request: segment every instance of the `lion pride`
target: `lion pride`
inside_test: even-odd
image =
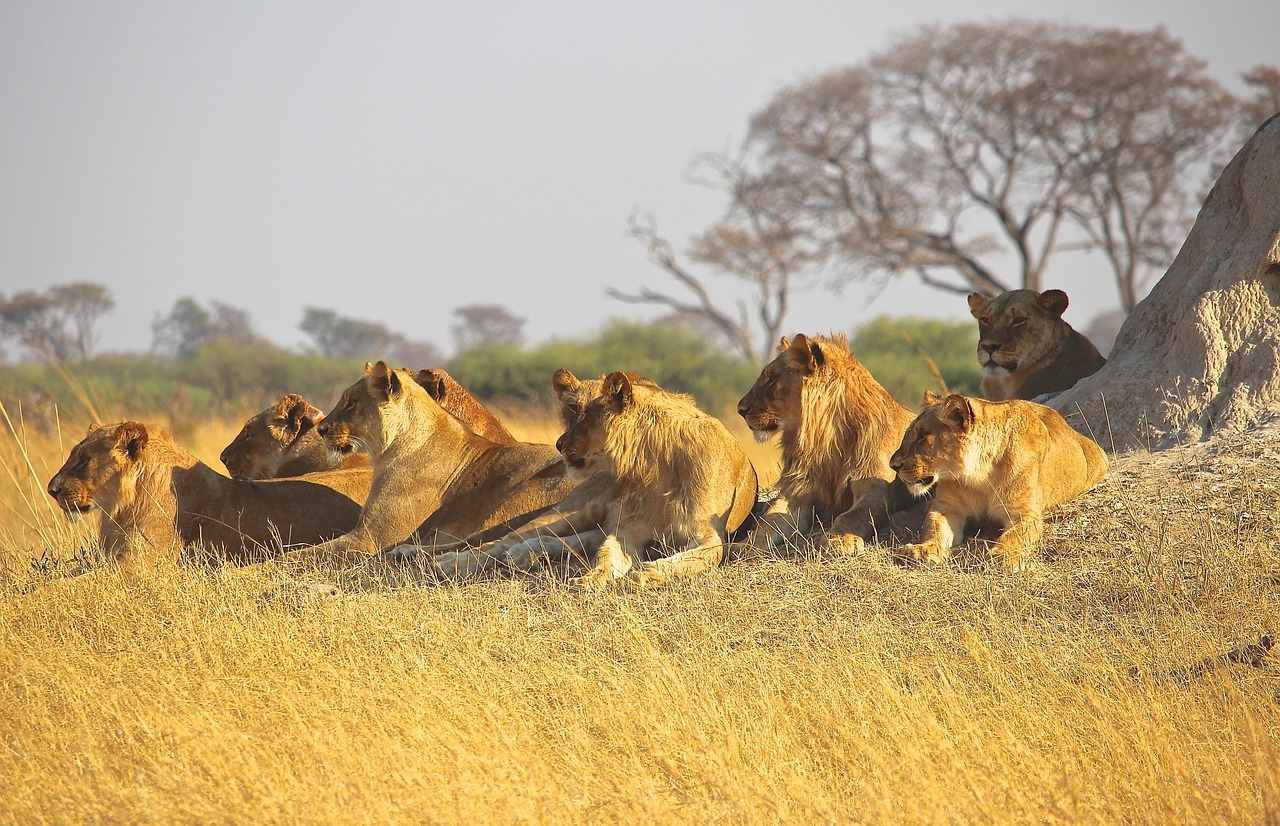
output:
[[[749,519],[757,497],[757,480],[749,459],[722,422],[698,409],[691,399],[628,378],[623,372],[608,374],[598,396],[589,401],[575,422],[562,435],[556,445],[569,468],[612,466],[618,495],[611,501],[602,526],[606,535],[589,570],[574,582],[580,585],[600,585],[623,579],[638,587],[654,586],[712,569],[722,561],[729,534]],[[651,541],[679,549],[671,555],[646,562],[642,554]]]
[[[523,443],[497,444],[472,431],[443,409],[407,370],[393,370],[380,360],[342,394],[337,406],[316,426],[330,451],[343,455],[357,451],[369,454],[373,470],[372,487],[355,529],[344,536],[291,555],[293,563],[348,563],[407,542],[429,548],[461,539],[507,520],[533,519],[542,509],[563,499],[574,488],[556,451],[549,446]]]
[[[282,546],[310,545],[348,532],[355,525],[372,476],[367,468],[310,474],[302,478],[256,482],[227,479],[175,444],[165,432],[133,420],[100,427],[94,424],[49,483],[48,492],[71,519],[95,510],[101,513],[100,541],[106,554],[119,559],[135,551],[146,557],[171,557],[184,547],[197,545],[236,561],[248,561],[273,555]]]
[[[914,415],[890,395],[856,359],[843,335],[809,337],[801,334],[790,341],[783,337],[777,357],[764,368],[752,389],[739,401],[738,412],[760,441],[780,432],[782,468],[778,486],[780,495],[758,525],[751,544],[762,550],[775,550],[801,539],[812,540],[825,529],[827,547],[842,551],[857,549],[889,514],[915,501],[896,477],[888,462]]]
[[[1068,306],[1068,296],[1064,291],[1053,289],[1040,293],[1033,290],[1021,289],[1008,291],[990,299],[978,293],[967,296],[971,313],[979,324],[978,360],[983,369],[982,393],[989,400],[1030,399],[1068,389],[1081,379],[1098,371],[1107,361],[1089,340],[1061,318]]]
[[[900,547],[902,556],[922,562],[944,559],[964,540],[966,529],[981,526],[1002,531],[991,553],[1011,568],[1017,568],[1042,535],[1044,511],[1073,499],[1099,483],[1109,467],[1103,450],[1092,440],[1073,430],[1057,412],[1043,405],[1021,400],[991,402],[953,394],[943,399],[926,392],[924,409],[909,427],[890,464],[913,492],[937,491],[926,516],[922,542]]]

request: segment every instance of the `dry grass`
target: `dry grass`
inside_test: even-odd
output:
[[[224,570],[99,566],[71,578],[76,537],[51,510],[43,486],[81,430],[63,439],[0,436],[0,506],[6,511],[0,554],[0,823],[713,822],[1101,823],[1280,823],[1280,648],[1254,668],[1211,658],[1280,628],[1280,565],[1276,497],[1280,481],[1280,429],[1162,454],[1124,458],[1103,485],[1050,524],[1040,564],[1016,575],[969,565],[904,570],[877,557],[739,562],[680,586],[645,594],[573,592],[550,574],[461,585],[377,589],[326,600],[305,597],[273,566]],[[236,426],[208,426],[184,441],[208,462]]]

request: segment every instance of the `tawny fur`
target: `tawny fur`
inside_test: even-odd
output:
[[[720,421],[698,409],[692,399],[631,380],[621,372],[607,376],[599,396],[588,403],[578,420],[564,432],[557,445],[570,468],[602,455],[613,468],[618,492],[602,524],[606,535],[591,569],[576,581],[580,584],[602,584],[622,578],[642,588],[708,570],[721,563],[729,534],[749,518],[757,497],[756,475],[744,451]],[[643,561],[642,552],[653,541],[680,550],[659,560]]]
[[[1068,295],[1060,290],[1037,291],[1022,289],[1005,292],[991,300],[975,292],[967,296],[971,313],[979,323],[978,361],[983,368],[982,391],[987,400],[1032,399],[1042,395],[1067,390],[1082,378],[1097,372],[1107,362],[1091,342],[1061,318],[1068,305]]]
[[[311,474],[304,478],[258,482],[227,479],[175,444],[165,432],[136,421],[91,428],[50,482],[49,492],[69,516],[95,509],[101,513],[100,540],[106,554],[122,558],[135,551],[146,557],[174,558],[184,546],[198,545],[232,561],[247,561],[269,557],[281,548],[312,544],[343,534],[355,525],[372,473],[361,469]]]
[[[852,550],[860,546],[892,512],[910,504],[914,500],[895,479],[889,461],[913,415],[895,400],[855,358],[844,335],[808,337],[802,334],[791,341],[782,339],[777,357],[765,367],[752,389],[741,399],[737,410],[759,439],[780,432],[782,470],[778,486],[780,495],[755,531],[751,544],[770,552],[798,542],[816,540],[826,529],[826,544],[836,550]]]
[[[1020,399],[997,403],[952,394],[944,400],[927,393],[924,409],[909,428],[891,461],[902,481],[919,492],[928,487],[937,490],[925,520],[922,542],[899,549],[903,556],[921,562],[945,559],[964,540],[967,528],[979,526],[1001,532],[991,554],[1012,569],[1018,567],[1042,536],[1044,511],[1077,497],[1097,484],[1107,472],[1107,457],[1095,442],[1072,429],[1056,410]]]
[[[407,542],[427,548],[447,544],[521,515],[529,518],[562,499],[575,487],[551,446],[522,443],[499,445],[477,434],[442,409],[408,370],[393,371],[380,361],[342,395],[337,406],[317,426],[330,450],[343,455],[358,450],[368,453],[373,469],[372,487],[356,528],[350,533],[293,557],[294,561],[345,564]]]

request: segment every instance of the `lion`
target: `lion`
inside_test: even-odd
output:
[[[167,433],[134,420],[103,426],[91,425],[85,438],[71,449],[68,459],[51,480],[47,490],[67,516],[74,519],[95,509],[101,513],[100,541],[107,555],[119,560],[139,549],[144,556],[166,555],[195,544],[231,561],[243,562],[269,557],[279,548],[313,544],[347,533],[356,523],[372,477],[368,468],[309,474],[306,478],[260,481],[233,480],[219,474],[173,442]]]
[[[967,296],[971,313],[979,324],[978,360],[983,369],[982,393],[989,400],[1030,399],[1068,389],[1081,379],[1098,371],[1107,361],[1089,340],[1061,318],[1068,305],[1068,295],[1054,288],[1041,293],[1026,288],[1005,292],[991,299],[975,292]]]
[[[297,394],[287,394],[280,402],[249,419],[235,438],[219,457],[234,479],[266,479],[292,476],[344,467],[368,467],[368,457],[355,452],[344,455],[330,454],[314,427],[323,417],[323,413]],[[480,435],[500,444],[515,444],[516,440],[494,415],[442,369],[423,369],[416,374],[416,380],[444,409]]]
[[[1010,568],[1017,568],[1042,535],[1044,511],[1073,499],[1096,485],[1107,472],[1108,462],[1102,449],[1092,440],[1071,428],[1059,413],[1046,406],[1022,400],[992,402],[953,394],[943,399],[927,391],[924,409],[910,425],[890,464],[913,493],[936,492],[925,519],[922,542],[901,547],[898,552],[907,559],[922,562],[947,559],[952,548],[963,542],[966,528],[981,527],[1002,532],[992,548],[992,555]]]
[[[825,530],[825,548],[839,552],[858,551],[892,512],[905,508],[915,501],[888,464],[913,416],[884,389],[855,357],[843,335],[808,337],[800,333],[792,341],[782,338],[776,358],[765,367],[752,388],[740,401],[737,410],[758,440],[765,441],[774,433],[781,433],[781,472],[778,497],[761,519],[750,543],[760,551],[772,552],[798,540],[817,540]]]
[[[608,374],[597,397],[588,402],[575,422],[562,435],[556,445],[570,469],[604,465],[612,468],[618,495],[611,500],[602,526],[606,535],[588,572],[574,580],[576,585],[595,586],[623,579],[641,589],[707,571],[721,563],[730,534],[749,519],[757,499],[757,477],[748,457],[721,421],[698,409],[692,399],[631,380],[622,372]],[[675,554],[645,562],[642,554],[651,541],[680,549]]]
[[[329,450],[342,456],[358,450],[369,454],[373,470],[372,487],[355,529],[345,535],[291,556],[291,562],[347,564],[407,542],[428,548],[449,543],[510,519],[532,518],[542,509],[563,499],[574,487],[554,447],[527,443],[499,444],[480,436],[444,410],[407,370],[393,370],[380,360],[342,394],[337,406],[316,425]]]
[[[601,456],[592,464],[566,468],[568,476],[580,483],[566,498],[522,525],[502,524],[448,547],[438,548],[435,560],[441,571],[452,577],[472,575],[499,564],[514,570],[530,570],[536,563],[562,559],[569,554],[592,554],[605,539],[602,525],[618,492],[613,470]],[[591,400],[599,396],[606,377],[580,380],[569,370],[561,368],[552,374],[552,389],[558,403],[557,410],[564,429],[571,427]],[[656,382],[632,373],[625,373],[631,383],[657,388]],[[412,548],[400,548],[400,553],[412,553]]]

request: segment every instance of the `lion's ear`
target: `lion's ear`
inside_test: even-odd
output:
[[[373,371],[374,367],[373,363],[367,361],[364,366],[363,370],[363,374],[367,375]]]
[[[115,433],[116,447],[123,452],[132,460],[137,460],[149,441],[149,435],[146,425],[135,421],[126,421],[117,426]]]
[[[959,426],[963,431],[972,426],[975,416],[971,402],[967,397],[956,394],[952,394],[942,401],[943,407],[941,413],[943,420]]]
[[[786,351],[790,347],[790,343],[787,337],[783,336],[780,340],[777,351],[779,355],[780,354]]]
[[[381,359],[371,366],[367,374],[370,380],[369,386],[376,396],[380,397],[379,401],[384,401],[390,398],[393,392],[393,380],[394,374]],[[397,388],[398,388],[398,380],[394,380]]]
[[[1045,311],[1054,316],[1060,318],[1067,308],[1069,303],[1068,295],[1063,291],[1056,289],[1052,289],[1044,292],[1039,296],[1038,301],[1040,305]]]
[[[423,369],[416,374],[415,379],[418,384],[423,387],[432,398],[439,403],[443,402],[447,394],[447,387],[440,370],[428,369]]]
[[[323,416],[322,412],[307,402],[300,395],[292,394],[284,400],[289,402],[285,415],[289,430],[296,433],[307,423],[308,428]]]
[[[609,400],[610,407],[615,413],[625,410],[634,400],[632,381],[622,372],[614,372],[607,376],[602,387],[602,395]]]
[[[820,367],[825,361],[825,356],[817,342],[810,340],[804,333],[796,335],[792,340],[787,351],[797,366],[807,372],[812,372],[816,367]]]
[[[968,295],[967,299],[971,314],[975,319],[980,317],[990,304],[989,298],[977,292],[973,292]]]
[[[100,429],[101,429],[102,425],[95,422],[91,422],[88,426],[86,435],[93,433]]]
[[[554,371],[552,377],[552,387],[557,396],[561,396],[567,393],[572,393],[577,391],[581,383],[573,373],[566,369],[561,368]]]
[[[931,389],[925,389],[923,399],[922,408],[927,408],[936,405],[942,401],[942,397]]]

